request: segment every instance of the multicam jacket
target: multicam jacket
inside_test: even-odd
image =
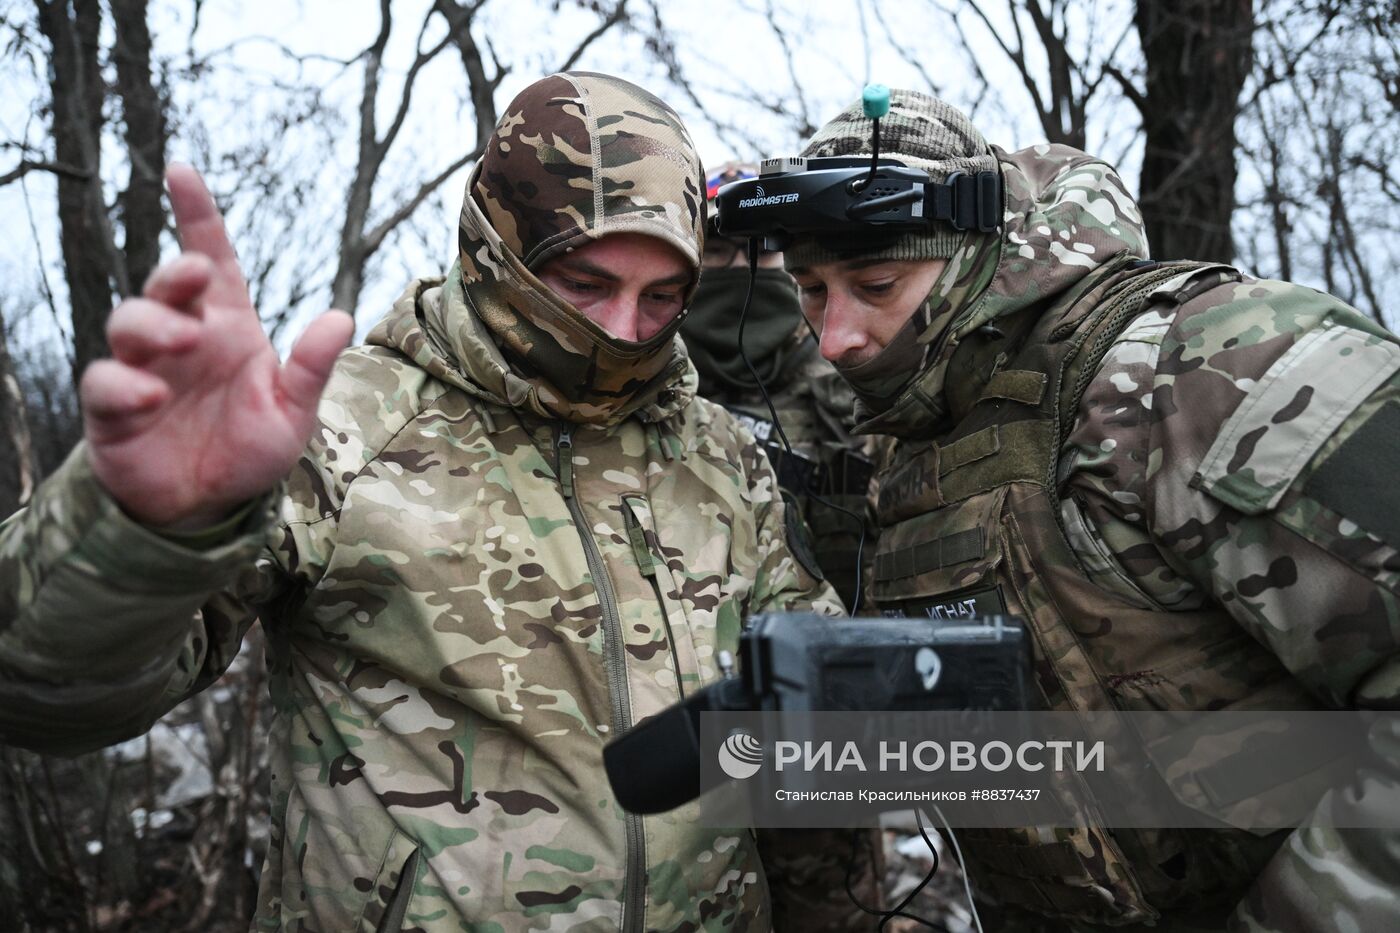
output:
[[[1399,497],[1393,479],[1400,462],[1400,349],[1394,336],[1334,298],[1299,286],[1250,278],[1228,267],[1148,262],[1137,208],[1109,167],[1065,147],[1049,146],[998,156],[1007,188],[1005,233],[999,241],[960,251],[936,288],[927,317],[952,319],[948,338],[900,401],[864,426],[903,438],[880,490],[881,539],[870,594],[886,612],[1006,611],[1024,618],[1035,642],[1037,682],[1046,707],[1062,710],[1393,708],[1400,704]],[[1400,848],[1391,832],[1312,829],[1258,836],[1241,831],[1110,830],[1093,824],[1091,799],[1083,799],[1087,829],[960,832],[973,885],[999,906],[1004,929],[1297,930],[1400,929]],[[1352,826],[1400,805],[1400,758],[1394,736],[1374,736],[1377,765],[1357,797],[1331,791],[1318,806],[1348,811]],[[961,306],[939,309],[940,295],[955,296]]]

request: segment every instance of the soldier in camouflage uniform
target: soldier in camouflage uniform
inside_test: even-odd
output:
[[[756,440],[724,410],[694,397],[695,375],[674,332],[698,272],[705,210],[699,162],[677,115],[646,91],[610,76],[568,72],[533,83],[506,110],[462,202],[458,261],[445,277],[415,280],[366,341],[331,364],[351,332],[344,314],[317,321],[281,368],[257,321],[213,203],[192,171],[175,169],[168,180],[187,255],[155,273],[144,294],[114,311],[109,329],[115,359],[93,364],[83,384],[87,440],[0,533],[0,738],[39,749],[77,751],[131,736],[224,670],[256,614],[266,628],[275,712],[272,834],[254,928],[270,930],[768,930],[768,895],[752,832],[699,827],[694,805],[647,819],[620,812],[610,793],[600,757],[606,740],[716,676],[717,652],[734,648],[746,615],[779,608],[840,612],[834,592],[791,556],[775,478]]]
[[[882,152],[945,180],[951,172],[997,171],[1005,184],[1001,233],[961,233],[947,226],[880,241],[860,232],[798,239],[784,255],[822,348],[858,393],[859,430],[898,437],[893,464],[881,476],[878,509],[882,532],[869,593],[889,613],[1007,612],[1023,618],[1035,642],[1037,685],[1046,707],[1057,710],[1393,709],[1400,705],[1400,492],[1400,347],[1395,336],[1332,296],[1285,282],[1258,280],[1222,264],[1151,262],[1137,206],[1109,165],[1059,144],[1008,152],[988,145],[962,113],[927,95],[895,91],[891,113],[881,121]],[[1393,833],[1302,827],[1290,833],[1108,829],[1094,824],[1090,800],[1081,798],[1085,828],[963,831],[967,869],[981,896],[1001,906],[1002,929],[1291,931],[1400,929],[1400,842]],[[1318,805],[1345,826],[1400,807],[1400,741],[1378,733],[1374,769],[1348,793],[1329,792]],[[872,127],[858,103],[821,129],[804,156],[869,156]]]
[[[771,399],[793,454],[786,454],[759,385],[738,352],[739,316],[751,278],[743,242],[722,237],[714,227],[713,198],[721,185],[757,174],[751,166],[732,162],[709,174],[705,193],[710,206],[700,280],[680,330],[699,377],[698,394],[725,407],[764,444],[792,519],[802,519],[798,550],[809,554],[848,607],[854,604],[862,525],[850,517],[813,498],[812,493],[865,518],[865,556],[871,554],[875,540],[873,508],[867,494],[873,469],[859,442],[849,434],[855,395],[821,354],[799,308],[794,280],[783,270],[780,252],[761,251],[743,334],[749,360]],[[871,908],[880,904],[883,868],[880,832],[855,840],[847,829],[760,830],[773,898],[775,929],[805,933],[841,933],[864,921],[858,906],[840,894],[850,874],[852,891],[861,904]]]

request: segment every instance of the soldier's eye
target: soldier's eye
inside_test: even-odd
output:
[[[884,282],[865,283],[861,286],[863,290],[870,294],[881,295],[888,293],[893,289],[896,283],[892,280]]]
[[[562,280],[566,286],[572,291],[582,293],[593,293],[601,290],[601,286],[594,283],[564,277]]]

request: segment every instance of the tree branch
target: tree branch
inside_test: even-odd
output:
[[[1043,123],[1046,108],[1041,98],[1038,86],[1030,72],[1024,56],[1024,46],[1019,44],[1014,51],[1004,40],[977,2],[965,2],[962,6],[971,8],[991,34],[994,40],[1014,65]],[[1020,28],[1013,0],[1008,0],[1012,21],[1019,40]]]
[[[480,49],[471,33],[473,18],[480,6],[480,1],[465,8],[453,0],[435,0],[434,9],[441,13],[449,24],[449,34],[457,46],[468,78],[469,92],[476,119],[476,144],[482,149],[498,122],[493,93],[506,71],[498,67],[495,79],[488,77]]]
[[[1114,78],[1120,86],[1124,94],[1142,114],[1146,114],[1150,105],[1147,98],[1118,67],[1112,64],[1105,64],[1104,69],[1105,73]]]
[[[557,70],[561,72],[570,70],[578,61],[589,47],[599,38],[620,22],[627,18],[626,7],[629,0],[618,0],[611,13],[591,32],[586,36]]]
[[[79,180],[86,180],[90,177],[90,173],[73,165],[52,161],[23,159],[14,169],[0,176],[0,188],[20,179],[31,171],[42,171]]]
[[[669,38],[669,34],[656,0],[644,0],[650,13],[650,29],[643,34],[647,49],[666,70],[669,81],[680,91],[716,132],[720,139],[735,152],[742,151],[742,147],[734,145],[734,136],[738,135],[752,152],[759,153],[762,148],[751,134],[737,127],[718,120],[699,98],[694,86],[680,62],[674,42]]]
[[[1057,4],[1052,0],[1048,12],[1042,8],[1040,0],[1023,0],[1023,7],[1030,17],[1046,56],[1050,87],[1049,109],[1043,112],[1043,125],[1051,141],[1067,143],[1081,149],[1085,148],[1087,140],[1084,126],[1087,97],[1076,93],[1072,76],[1079,68],[1067,46],[1067,26],[1060,32],[1056,31]],[[1022,41],[1018,27],[1017,38]]]
[[[410,216],[426,198],[454,173],[472,161],[480,157],[484,150],[479,148],[465,154],[445,168],[437,175],[421,184],[413,196],[391,215],[383,220],[364,236],[362,241],[367,254],[377,250],[391,231]]]
[[[367,154],[372,153],[378,148],[375,115],[382,59],[392,28],[392,15],[389,0],[380,0],[381,16],[381,26],[377,38],[365,52],[365,83],[360,105],[360,154],[362,164]]]
[[[796,70],[793,52],[787,34],[778,24],[772,0],[766,0],[765,13],[769,27],[780,45],[800,111],[799,118],[800,122],[797,127],[799,137],[806,138],[815,134],[817,128],[812,123],[809,106]]]
[[[414,47],[420,49],[417,53],[414,61],[405,77],[399,106],[389,127],[379,144],[382,151],[386,151],[392,144],[403,124],[408,112],[414,87],[418,73],[452,41],[450,29],[446,36],[432,48],[426,51],[421,51],[421,40],[434,13],[430,10],[421,27]]]
[[[936,96],[941,96],[941,90],[926,69],[919,57],[913,54],[896,40],[891,29],[887,18],[883,16],[879,0],[875,0],[874,5],[875,18],[880,25],[887,41],[905,63],[916,70],[925,83],[930,93]]]
[[[1083,97],[1086,102],[1092,97],[1108,73],[1118,55],[1120,48],[1133,29],[1133,24],[1128,22],[1105,56],[1098,75],[1091,79],[1088,74],[1088,69],[1080,62],[1071,59],[1071,65],[1080,79],[1083,89]]]
[[[314,62],[332,64],[347,68],[363,57],[366,51],[362,51],[348,58],[338,57],[322,53],[305,53],[297,52],[279,39],[264,35],[250,35],[236,38],[225,44],[209,51],[197,60],[203,63],[227,54],[248,43],[265,43],[271,45],[285,57],[299,64]]]

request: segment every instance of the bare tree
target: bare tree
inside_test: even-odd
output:
[[[60,223],[60,240],[72,312],[75,348],[74,374],[75,382],[90,361],[106,354],[104,323],[112,305],[113,280],[119,269],[113,232],[105,210],[100,171],[102,114],[105,92],[102,80],[99,39],[102,15],[98,0],[36,0],[39,28],[50,44],[49,59],[52,122],[51,131],[55,162],[75,167],[76,172],[58,174],[58,215]]]
[[[75,382],[89,362],[106,354],[105,323],[115,294],[123,297],[138,289],[157,260],[164,214],[160,202],[166,140],[161,94],[152,80],[150,61],[151,38],[146,23],[146,0],[112,0],[114,46],[108,51],[102,47],[104,16],[100,0],[34,0],[38,28],[48,43],[52,154],[31,160],[32,165],[50,168],[57,177],[61,248],[72,311]],[[130,166],[129,181],[117,197],[124,244],[118,248],[114,218],[108,209],[103,188],[102,159],[108,91],[101,72],[109,59],[117,70],[116,96],[120,103]]]
[[[1400,41],[1400,16],[1395,7],[1358,0],[1327,0],[1301,5],[1269,1],[1259,7],[1254,64],[1238,125],[1243,153],[1243,196],[1235,220],[1244,259],[1261,274],[1300,279],[1328,290],[1384,323],[1394,323],[1395,304],[1381,284],[1400,272],[1397,211],[1400,207]]]
[[[1100,3],[1095,0],[1077,4],[1069,0],[1006,0],[1004,18],[994,18],[985,2],[962,0],[950,11],[954,31],[967,59],[975,64],[980,58],[962,21],[967,20],[980,24],[1015,70],[1047,141],[1087,149],[1089,106],[1115,68],[1127,34],[1127,27],[1101,37]]]
[[[338,264],[332,287],[332,306],[354,311],[358,303],[368,260],[381,248],[387,237],[409,218],[452,175],[480,156],[497,120],[496,92],[509,70],[487,45],[492,64],[489,69],[473,31],[486,0],[436,0],[418,28],[415,57],[404,76],[395,113],[381,134],[375,122],[384,67],[384,54],[394,25],[390,0],[380,0],[380,29],[373,43],[362,53],[364,76],[359,108],[359,126],[356,168],[345,197],[346,209],[341,231]],[[462,62],[476,129],[475,144],[401,196],[392,205],[378,210],[379,220],[371,222],[376,185],[388,155],[406,122],[416,82],[425,66],[451,44],[456,47]],[[592,4],[601,21],[564,60],[560,71],[573,66],[592,43],[616,25],[626,21],[626,0],[619,0],[609,7]],[[446,34],[426,48],[423,42],[438,15],[446,21]]]
[[[1135,18],[1146,66],[1141,90],[1118,71],[1124,92],[1140,111],[1146,140],[1140,183],[1140,201],[1154,258],[1188,258],[1233,261],[1235,254],[1231,225],[1235,207],[1236,157],[1236,121],[1240,111],[1240,95],[1251,69],[1254,22],[1251,0],[1137,0]]]
[[[434,10],[442,14],[448,23],[449,35],[458,50],[468,82],[468,94],[475,116],[475,153],[484,152],[485,143],[497,123],[495,92],[509,71],[508,67],[502,65],[491,49],[495,74],[488,76],[484,59],[472,31],[478,13],[484,5],[484,0],[478,0],[464,5],[457,0],[435,0]],[[578,56],[574,56],[564,67],[570,67]],[[618,5],[619,14],[625,7],[623,3]],[[615,21],[610,19],[604,27]]]
[[[1250,70],[1250,42],[1253,24],[1250,0],[1135,1],[1131,20],[1122,18],[1124,4],[1107,0],[1007,0],[999,12],[989,3],[962,0],[949,11],[959,42],[985,89],[987,82],[969,24],[979,26],[1011,66],[1047,140],[1088,150],[1091,106],[1098,99],[1111,101],[1115,90],[1137,109],[1142,124],[1128,138],[1145,141],[1139,194],[1154,256],[1232,259],[1231,224],[1234,206],[1235,152],[1234,122],[1240,110],[1240,92]],[[1143,67],[1129,66],[1132,32],[1136,31]]]
[[[462,155],[435,176],[422,184],[414,195],[391,211],[387,217],[372,226],[369,218],[376,180],[409,112],[415,83],[422,69],[450,43],[451,36],[447,35],[429,47],[423,48],[423,40],[436,11],[430,11],[421,24],[416,45],[416,55],[405,77],[397,108],[382,136],[376,127],[376,115],[385,50],[394,24],[390,0],[380,0],[380,29],[376,38],[363,54],[364,82],[359,108],[360,123],[355,173],[347,191],[345,217],[341,229],[338,267],[332,285],[332,306],[354,311],[363,287],[366,262],[393,229],[411,214],[429,193],[474,156],[472,152]]]
[[[118,202],[124,237],[123,248],[125,288],[120,291],[123,296],[139,291],[160,258],[160,236],[166,219],[162,200],[168,136],[163,89],[152,80],[151,37],[147,21],[147,0],[110,0],[115,39],[111,57],[116,64],[116,94],[121,105],[125,151],[129,164],[129,181]]]
[[[731,63],[718,60],[689,44],[673,22],[668,21],[658,0],[645,0],[646,15],[632,23],[633,31],[642,37],[646,51],[664,70],[668,81],[679,96],[673,103],[689,103],[694,116],[708,124],[735,155],[767,156],[774,153],[760,136],[771,136],[774,127],[785,145],[793,148],[815,133],[823,118],[807,95],[798,65],[812,63],[804,53],[801,36],[805,21],[799,16],[814,16],[813,9],[765,2],[761,8],[747,11],[760,19],[782,58],[788,86],[749,85],[735,81]],[[716,98],[724,102],[719,107],[710,102]],[[756,124],[761,124],[766,133],[759,133]]]

